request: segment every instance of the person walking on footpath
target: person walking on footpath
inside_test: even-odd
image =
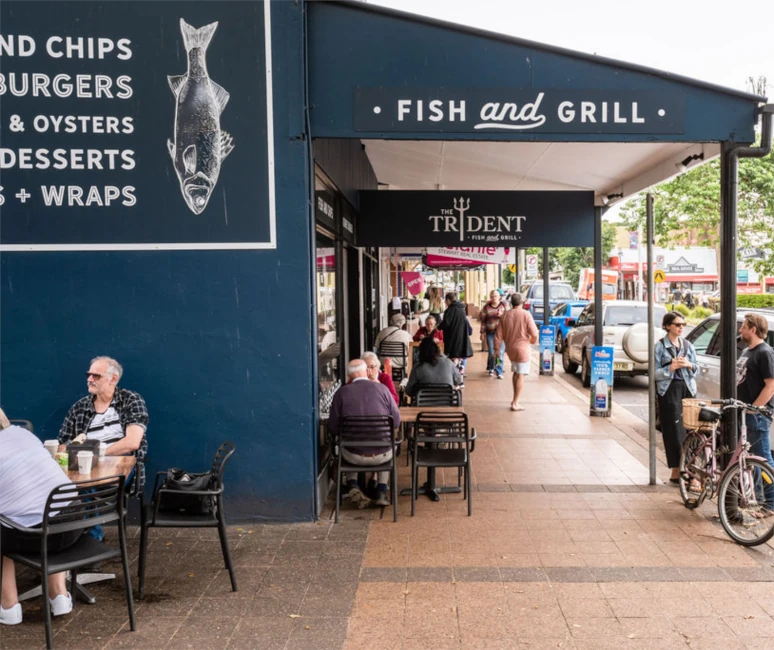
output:
[[[486,369],[490,378],[496,371],[498,380],[503,378],[503,370],[501,365],[496,365],[497,357],[502,358],[504,352],[502,348],[496,350],[494,343],[497,327],[502,316],[507,310],[506,305],[498,291],[494,290],[490,292],[490,300],[485,304],[480,313],[479,319],[481,323],[481,336],[486,338],[488,350],[487,364]]]
[[[499,320],[494,343],[495,349],[499,350],[504,342],[507,355],[511,362],[513,389],[513,398],[511,404],[511,411],[523,411],[524,407],[520,405],[519,399],[524,385],[524,377],[529,374],[530,364],[530,345],[538,342],[538,331],[531,313],[523,309],[523,296],[519,293],[512,293],[511,298],[511,304],[513,308],[505,313]]]
[[[656,342],[654,350],[654,362],[658,404],[664,445],[668,466],[671,471],[670,482],[675,484],[679,483],[679,470],[681,447],[686,435],[682,414],[682,399],[696,396],[697,388],[695,378],[698,368],[696,355],[693,345],[682,337],[686,321],[681,312],[673,311],[666,314],[662,321],[662,327],[668,334]]]
[[[464,304],[458,300],[456,292],[448,292],[445,297],[446,307],[443,319],[437,328],[444,334],[444,354],[461,367],[461,374],[464,374],[464,368],[465,360],[474,354],[470,339],[471,327],[467,320]]]
[[[765,342],[768,332],[768,323],[765,317],[752,313],[746,313],[739,331],[742,339],[748,346],[737,361],[737,395],[738,399],[749,404],[774,408],[774,350]],[[771,450],[770,437],[771,420],[760,413],[746,413],[747,436],[752,454],[763,458],[774,467]],[[764,516],[774,516],[774,486],[765,485],[763,490],[767,511]]]

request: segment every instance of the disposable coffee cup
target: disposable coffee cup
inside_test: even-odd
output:
[[[57,440],[45,440],[44,445],[45,449],[50,453],[52,457],[55,457],[58,451],[59,444]]]
[[[100,442],[98,448],[98,455],[99,459],[103,459],[106,455],[107,443],[103,442]]]
[[[93,452],[89,451],[80,451],[77,453],[79,472],[79,474],[90,474],[92,469],[93,456]]]

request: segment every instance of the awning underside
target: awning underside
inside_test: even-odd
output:
[[[704,154],[704,163],[720,154],[720,147],[717,143],[699,144],[673,143],[579,143],[446,141],[362,140],[379,182],[392,189],[415,190],[445,189],[450,190],[594,190],[597,205],[604,205],[602,198],[612,194],[623,194],[610,202],[619,201],[673,177],[680,172],[679,163],[692,155]]]

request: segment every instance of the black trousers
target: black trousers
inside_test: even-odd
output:
[[[16,553],[39,552],[41,543],[41,537],[37,535],[25,533],[12,529],[0,525],[0,549],[3,554],[10,553]],[[74,531],[70,531],[48,536],[48,551],[53,553],[60,552],[70,547],[79,539],[84,530],[80,529]]]
[[[673,379],[666,393],[662,396],[658,396],[658,401],[661,427],[667,462],[670,469],[679,467],[681,447],[686,435],[682,417],[682,399],[692,397],[685,382],[681,379]]]

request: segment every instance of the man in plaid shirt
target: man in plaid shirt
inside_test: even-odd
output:
[[[134,454],[138,458],[137,475],[134,486],[141,489],[144,484],[144,467],[142,463],[147,455],[146,433],[148,421],[148,413],[144,399],[137,393],[117,386],[123,372],[122,366],[114,359],[102,356],[92,360],[90,368],[86,374],[88,395],[77,401],[69,410],[61,427],[59,435],[60,449],[80,434],[85,434],[88,439],[107,443],[106,454],[115,456]]]

